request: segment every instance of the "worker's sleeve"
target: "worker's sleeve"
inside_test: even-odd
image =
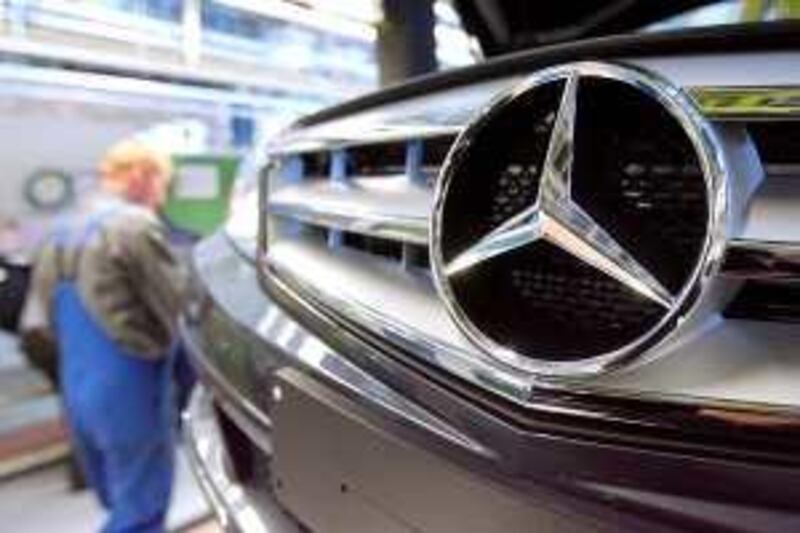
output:
[[[33,365],[41,370],[55,383],[57,379],[57,345],[53,319],[52,299],[55,286],[58,277],[57,254],[55,245],[47,244],[39,252],[35,260],[32,275],[19,325],[20,341],[22,350]]]
[[[156,222],[149,221],[139,227],[137,231],[130,233],[128,243],[131,281],[151,315],[170,335],[173,340],[176,336],[177,320],[183,304],[187,283],[186,269],[173,253],[167,240],[164,228]]]

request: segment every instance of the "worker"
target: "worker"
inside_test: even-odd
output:
[[[50,335],[58,349],[60,379],[64,405],[73,443],[88,481],[109,513],[104,531],[163,531],[173,477],[173,421],[170,354],[173,348],[185,277],[180,265],[169,248],[156,212],[166,196],[171,169],[168,159],[138,143],[127,140],[111,148],[100,165],[102,197],[93,203],[87,214],[61,223],[38,255],[22,325],[23,335]]]

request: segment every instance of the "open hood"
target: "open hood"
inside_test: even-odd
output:
[[[478,39],[486,57],[532,47],[590,37],[631,31],[695,7],[712,3],[716,0],[583,0],[579,2],[567,0],[528,1],[524,0],[454,0],[454,5],[460,13],[466,29]]]

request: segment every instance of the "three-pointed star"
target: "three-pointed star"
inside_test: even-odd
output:
[[[547,241],[615,279],[638,294],[666,308],[671,308],[676,298],[618,242],[572,199],[571,186],[574,145],[574,134],[579,76],[572,74],[566,80],[558,111],[553,127],[540,179],[537,198],[533,205],[506,221],[459,254],[443,268],[446,276],[456,276],[483,262],[539,240]]]

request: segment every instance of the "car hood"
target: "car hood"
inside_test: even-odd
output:
[[[532,47],[569,41],[588,37],[628,32],[695,7],[712,3],[716,0],[672,0],[665,2],[646,0],[624,0],[540,1],[532,2],[516,0],[454,0],[454,5],[461,15],[465,28],[479,40],[485,55],[492,56]]]

